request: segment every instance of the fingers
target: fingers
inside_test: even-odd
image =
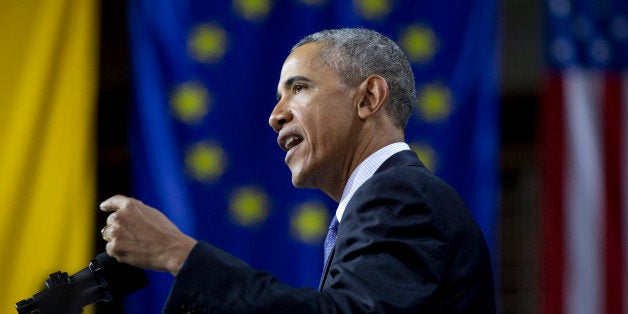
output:
[[[101,235],[106,244],[106,250],[109,255],[121,261],[127,253],[129,253],[132,247],[142,246],[142,239],[137,235],[141,234],[145,222],[141,216],[145,205],[140,201],[133,198],[122,195],[116,195],[100,203],[100,210],[107,213],[106,224],[101,230]]]
[[[105,212],[114,212],[123,208],[129,205],[134,199],[126,196],[120,195],[116,195],[104,201],[100,204],[100,210],[101,210]]]
[[[116,213],[111,213],[107,219],[107,223],[106,226],[101,229],[101,234],[103,239],[107,242],[112,242],[112,240],[117,236],[113,233],[116,233],[114,229],[119,229],[117,220]]]
[[[176,275],[183,262],[196,243],[196,240],[184,234],[160,211],[147,205],[136,199],[120,195],[116,195],[101,203],[100,209],[108,214],[105,227],[101,229],[101,236],[107,242],[105,247],[108,254],[121,262],[158,271],[168,271],[174,275]]]
[[[117,223],[117,219],[118,217],[117,212],[110,213],[106,220],[107,226],[107,227],[113,225]]]
[[[116,236],[113,233],[114,229],[117,229],[118,222],[118,211],[122,210],[128,207],[135,199],[121,195],[116,195],[104,201],[100,205],[100,210],[110,213],[107,218],[106,222],[106,226],[101,229],[101,235],[103,240],[107,242],[107,247],[112,246],[108,244],[110,244]]]
[[[101,233],[103,240],[107,242],[111,242],[112,239],[111,238],[108,232],[109,226],[110,225],[108,225],[101,229]]]

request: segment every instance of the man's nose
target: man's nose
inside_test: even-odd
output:
[[[280,101],[275,107],[271,113],[269,120],[269,125],[277,132],[279,132],[283,126],[285,124],[291,121],[293,117],[292,112]]]

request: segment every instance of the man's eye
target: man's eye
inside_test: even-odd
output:
[[[293,87],[293,91],[295,94],[300,92],[305,89],[305,86],[299,84],[295,84]]]

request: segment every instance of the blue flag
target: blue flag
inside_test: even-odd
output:
[[[131,0],[128,13],[134,78],[135,102],[130,128],[134,196],[164,212],[184,233],[211,243],[242,259],[254,267],[270,271],[286,284],[314,287],[318,285],[323,264],[322,242],[337,204],[318,190],[300,190],[292,187],[290,171],[283,161],[284,153],[276,144],[276,134],[267,122],[274,105],[281,66],[291,47],[304,36],[323,29],[346,27],[362,27],[377,30],[399,43],[411,62],[415,73],[419,102],[407,129],[406,140],[431,170],[443,178],[459,191],[493,247],[497,205],[498,174],[497,1],[387,1],[263,0],[197,1]],[[173,280],[169,274],[150,273],[151,285],[128,299],[128,313],[156,313],[161,310]]]

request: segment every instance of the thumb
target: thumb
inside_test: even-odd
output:
[[[120,209],[123,205],[124,204],[129,202],[129,198],[125,196],[121,195],[116,195],[102,202],[99,207],[101,211],[108,212],[114,212]]]

